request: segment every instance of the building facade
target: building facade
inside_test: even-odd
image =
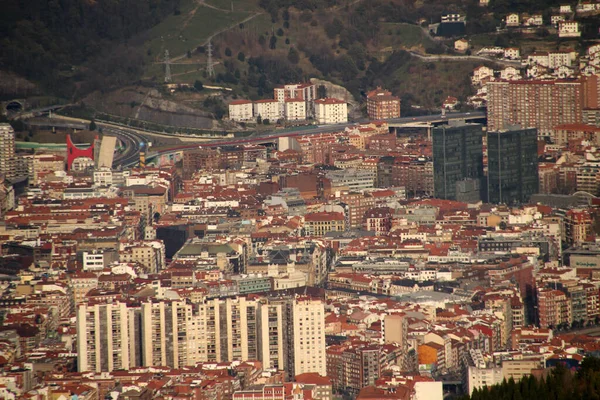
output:
[[[582,122],[583,97],[582,93],[583,89],[581,81],[535,81],[493,81],[487,83],[488,95],[488,131],[498,131],[507,129],[512,125],[519,125],[526,127],[537,128],[540,135],[550,135],[555,127],[559,125],[578,123]]]
[[[399,118],[401,113],[400,108],[400,99],[397,97],[392,95],[392,93],[379,87],[376,89],[367,93],[367,112],[370,119],[374,120],[378,120],[394,118]]]
[[[434,197],[450,200],[457,200],[457,186],[459,182],[468,179],[479,181],[483,178],[483,140],[482,126],[478,124],[454,124],[437,127],[432,131],[433,155]]]
[[[527,202],[531,196],[539,191],[538,161],[537,150],[537,129],[513,129],[504,131],[488,132],[487,136],[488,158],[488,202],[510,204]]]
[[[325,99],[319,99],[314,101],[315,109],[315,118],[318,124],[333,124],[346,123],[348,120],[348,115],[347,104],[344,100],[332,98],[327,98]]]

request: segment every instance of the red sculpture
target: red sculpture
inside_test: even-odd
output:
[[[94,158],[94,142],[88,147],[84,149],[79,148],[74,145],[69,134],[66,135],[67,149],[67,166],[68,170],[71,170],[72,165],[75,159],[81,157],[87,157],[93,160]]]

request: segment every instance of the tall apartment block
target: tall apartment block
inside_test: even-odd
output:
[[[76,323],[78,364],[79,371],[92,371],[99,372],[130,368],[142,365],[142,359],[140,343],[142,328],[140,324],[140,308],[123,302],[106,304],[80,305],[77,310],[77,325]]]
[[[488,160],[488,202],[510,204],[527,202],[531,196],[539,191],[538,161],[537,148],[537,129],[523,129],[515,127],[509,130],[495,131],[488,131],[487,138]]]
[[[399,118],[401,113],[400,108],[401,104],[399,98],[392,95],[392,93],[379,87],[378,88],[367,93],[367,112],[370,119],[377,120],[395,118]]]
[[[16,174],[15,140],[15,136],[13,128],[8,123],[0,123],[0,175],[3,175],[5,178],[10,179],[14,178]]]
[[[307,116],[313,116],[315,111],[314,108],[314,101],[317,97],[317,92],[316,85],[311,83],[299,83],[295,84],[287,84],[274,88],[274,98],[280,105],[282,115],[284,112],[286,100],[297,99],[304,100],[305,104],[305,111]]]
[[[482,124],[470,124],[458,122],[440,126],[433,129],[432,134],[433,160],[434,190],[434,197],[443,199],[476,202],[480,200],[480,189],[483,176],[483,142]],[[465,185],[465,180],[471,181],[472,185]],[[462,189],[469,186],[470,190]]]
[[[487,83],[488,95],[488,131],[499,131],[507,129],[512,125],[538,128],[538,134],[545,136],[550,135],[556,126],[564,124],[581,123],[584,105],[584,89],[582,81],[566,81],[555,80],[551,81],[495,81]]]
[[[93,305],[81,304],[77,310],[78,363],[80,371],[92,371],[99,372],[130,368],[136,366],[163,366],[178,368],[202,362],[221,362],[251,360],[260,360],[264,367],[285,370],[290,378],[298,374],[312,372],[326,375],[324,306],[321,301],[308,298],[249,299],[245,297],[206,300],[200,304],[186,301],[157,300],[135,304],[120,302]]]

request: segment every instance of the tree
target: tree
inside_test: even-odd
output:
[[[263,125],[268,125],[270,124],[270,120],[269,119],[265,119],[262,121]]]
[[[266,40],[264,36],[262,35],[261,35],[258,40],[260,45],[264,47],[266,43]]]
[[[97,126],[94,120],[95,119],[92,119],[89,125],[89,130],[91,131],[95,131],[97,128]]]
[[[282,28],[279,28],[276,32],[277,36],[281,36],[280,37],[284,35],[284,32]]]
[[[335,38],[337,35],[341,33],[344,28],[343,22],[337,18],[334,18],[332,22],[325,25],[325,31],[328,37],[331,39]]]
[[[277,39],[275,35],[272,35],[270,39],[269,46],[270,49],[276,49],[276,47]]]
[[[192,54],[190,50],[188,50],[186,54],[187,56],[187,58],[191,58],[192,56]]]
[[[243,52],[239,52],[237,56],[237,57],[240,62],[244,62],[245,60],[245,54]]]
[[[320,85],[317,89],[317,97],[321,99],[323,98],[327,98],[327,87],[324,85]]]
[[[289,50],[288,55],[288,59],[291,63],[296,64],[298,64],[299,60],[300,60],[298,51],[293,47],[292,46]]]
[[[194,89],[198,91],[202,91],[203,89],[203,83],[199,80],[195,80],[194,85],[193,84]]]
[[[227,47],[225,50],[225,54],[227,57],[231,57],[232,56],[232,52],[230,48]]]
[[[262,117],[259,115],[258,115],[256,120],[257,124],[262,124]]]

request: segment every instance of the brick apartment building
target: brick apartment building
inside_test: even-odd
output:
[[[582,123],[582,111],[584,107],[584,98],[583,94],[584,88],[581,81],[539,81],[493,81],[488,83],[488,131],[498,131],[507,129],[511,125],[519,125],[523,127],[533,127],[538,128],[538,134],[542,136],[550,135],[556,126],[564,124]]]
[[[392,95],[392,93],[379,87],[378,88],[367,93],[367,112],[370,119],[377,120],[396,118],[400,117],[400,99],[397,97]]]

